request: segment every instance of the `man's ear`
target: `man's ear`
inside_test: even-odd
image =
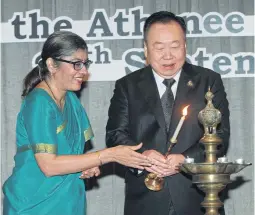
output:
[[[57,66],[52,58],[48,58],[46,61],[46,64],[48,69],[51,74],[55,73],[57,68]]]
[[[146,59],[148,54],[147,51],[147,45],[145,41],[144,43],[144,54]]]

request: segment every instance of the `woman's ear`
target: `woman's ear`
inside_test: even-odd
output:
[[[57,70],[57,66],[52,58],[48,58],[46,61],[46,64],[48,69],[51,74],[55,73]]]

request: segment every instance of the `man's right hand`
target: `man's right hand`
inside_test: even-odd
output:
[[[169,168],[168,163],[167,165],[167,160],[164,155],[163,155],[155,150],[147,150],[142,153],[142,154],[148,157],[152,162],[152,166],[150,167],[145,167],[145,169],[149,172],[154,173],[160,177],[164,177],[165,176],[165,172],[167,172]]]

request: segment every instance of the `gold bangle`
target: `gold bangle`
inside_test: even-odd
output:
[[[99,162],[100,162],[99,166],[102,166],[103,164],[103,163],[101,159],[101,155],[100,151],[96,151],[96,153],[98,157]]]

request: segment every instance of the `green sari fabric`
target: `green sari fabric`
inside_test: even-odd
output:
[[[81,172],[70,174],[46,177],[37,164],[35,157],[35,153],[51,153],[59,155],[74,155],[83,154],[85,142],[89,140],[94,136],[86,113],[79,100],[73,92],[67,92],[66,96],[65,105],[62,112],[47,92],[39,88],[35,88],[23,101],[20,112],[17,117],[16,134],[17,152],[14,158],[15,164],[12,174],[3,185],[3,191],[5,195],[4,202],[4,215],[86,215],[86,202],[84,181],[79,178]]]

